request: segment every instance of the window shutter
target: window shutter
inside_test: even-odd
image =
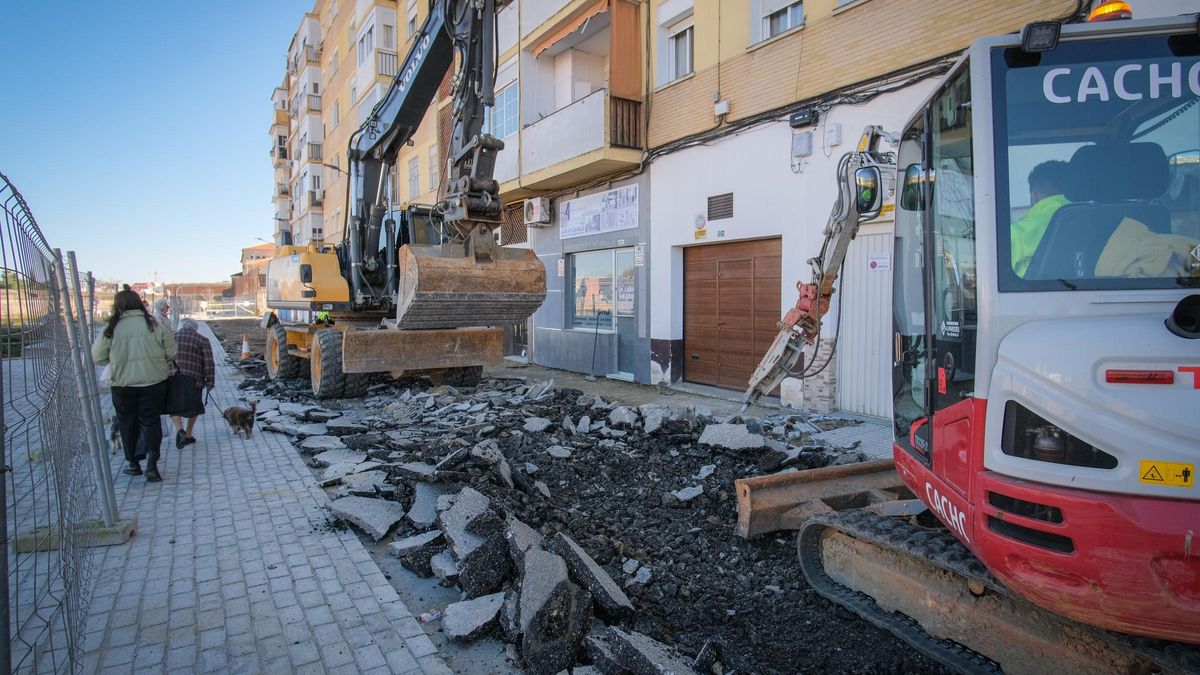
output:
[[[714,220],[731,218],[733,215],[733,193],[727,193],[708,197],[707,206],[707,219],[710,221]]]
[[[764,18],[795,3],[795,0],[762,0],[762,14]]]

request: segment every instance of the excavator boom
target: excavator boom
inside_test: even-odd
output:
[[[887,134],[880,126],[867,126],[856,150],[844,155],[839,162],[837,173],[837,199],[823,233],[825,238],[820,253],[808,261],[812,268],[812,280],[808,283],[797,283],[798,299],[779,324],[779,332],[750,378],[744,399],[743,411],[789,376],[802,378],[815,372],[810,362],[803,372],[792,374],[806,346],[817,344],[824,316],[828,311],[839,273],[850,244],[862,224],[876,218],[881,212],[889,181],[894,180],[895,168],[894,155],[879,150],[880,141],[897,142],[895,134]]]

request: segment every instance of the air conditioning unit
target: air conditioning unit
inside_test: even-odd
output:
[[[543,227],[549,224],[551,220],[550,199],[541,197],[524,200],[524,222],[526,226],[533,227]]]

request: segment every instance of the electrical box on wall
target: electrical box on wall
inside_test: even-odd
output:
[[[789,119],[789,123],[792,128],[800,128],[814,125],[818,120],[818,114],[815,109],[809,108],[794,112]]]
[[[825,131],[825,146],[833,146],[840,145],[842,141],[842,128],[840,123],[827,123]]]
[[[811,131],[807,131],[793,130],[792,137],[792,145],[791,154],[793,158],[806,157],[812,155],[812,147],[813,135]]]
[[[714,116],[719,116],[728,114],[730,111],[730,102],[727,100],[716,101],[714,105]]]
[[[545,227],[550,223],[551,219],[550,200],[543,197],[535,197],[524,201],[524,222],[527,227]]]

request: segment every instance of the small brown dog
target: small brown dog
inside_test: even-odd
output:
[[[223,415],[230,427],[232,433],[236,435],[240,432],[244,432],[246,440],[250,438],[255,420],[256,408],[257,403],[252,401],[249,409],[236,406],[232,406],[224,410]]]

